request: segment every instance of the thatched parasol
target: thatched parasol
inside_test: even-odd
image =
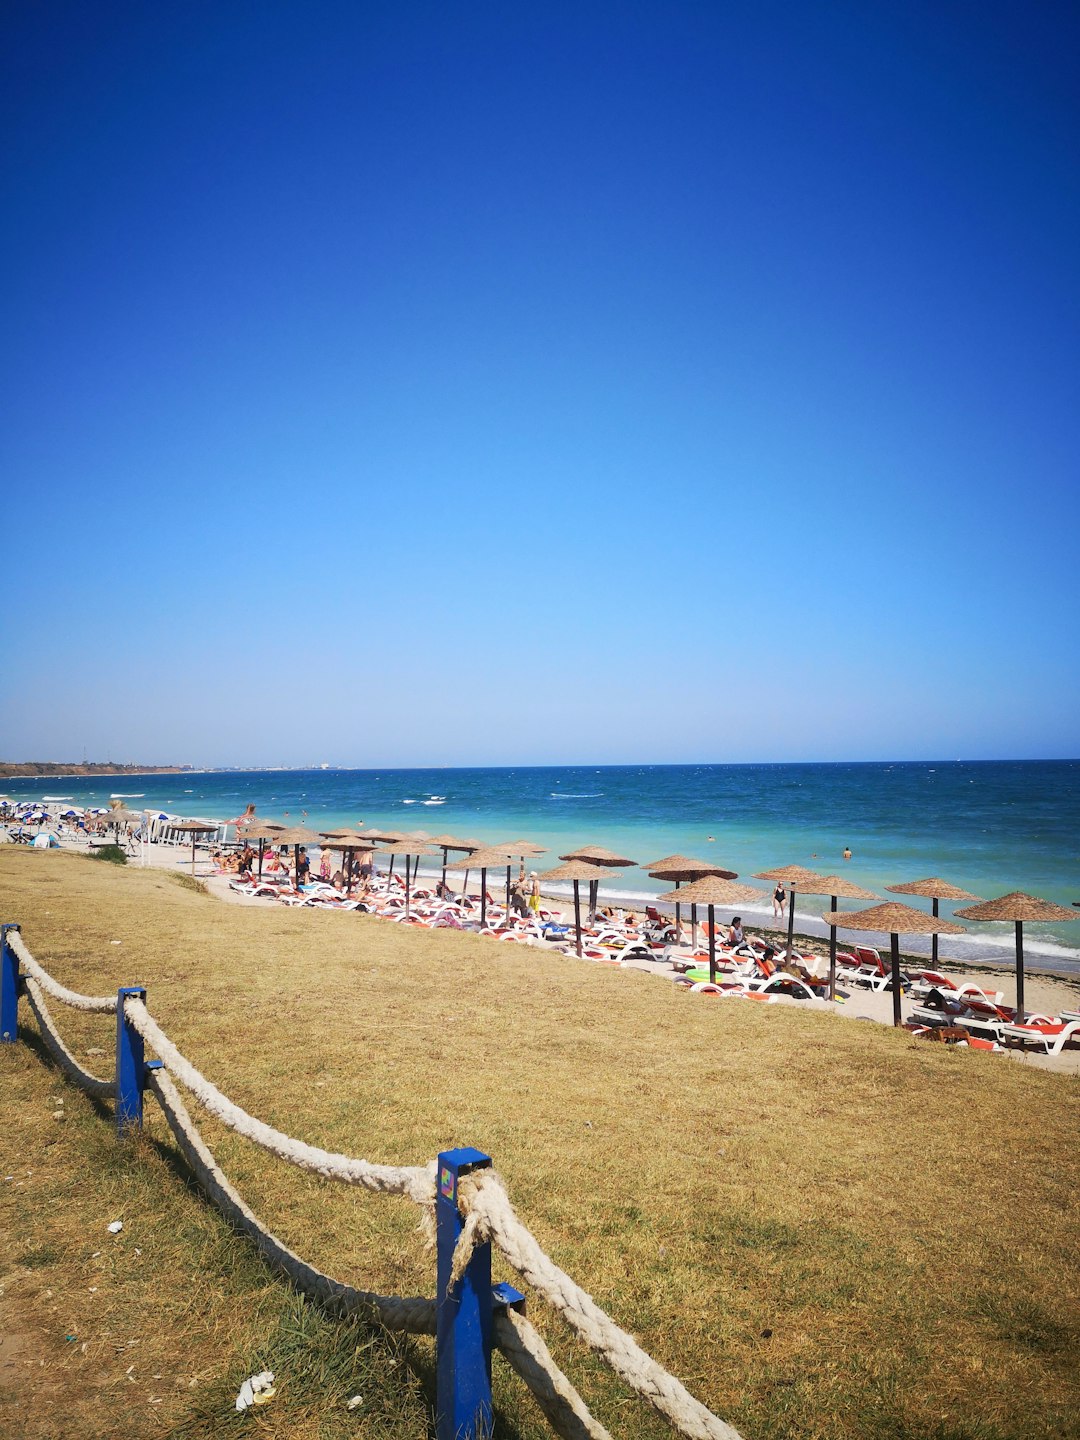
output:
[[[931,877],[921,880],[884,887],[889,892],[932,899],[932,913],[935,918],[939,913],[938,905],[939,899],[958,900],[978,900],[979,897],[963,890],[938,877]],[[932,965],[936,970],[938,963],[938,946],[937,935],[935,932],[932,938]]]
[[[346,874],[346,894],[351,896],[351,887],[353,882],[352,869],[352,858],[357,850],[372,852],[376,847],[374,839],[365,832],[354,830],[343,829],[319,833],[325,847],[341,850]]]
[[[820,878],[821,889],[811,892],[804,892],[830,896],[830,910],[834,912],[838,898],[851,899],[879,899],[874,892],[867,890],[840,876],[832,875]],[[830,925],[829,978],[828,998],[835,1001],[836,957],[836,925]]]
[[[411,889],[409,859],[415,856],[417,868],[420,856],[430,856],[438,853],[435,847],[424,838],[416,837],[405,837],[396,842],[377,846],[380,852],[389,854],[391,858],[389,874],[392,875],[394,859],[399,855],[405,857],[405,877],[406,919],[411,914]],[[411,881],[415,883],[415,867]]]
[[[505,906],[509,911],[511,892],[511,858],[516,857],[523,862],[527,858],[534,858],[546,853],[546,847],[527,840],[516,839],[505,842],[499,842],[488,848],[504,850],[507,856],[505,883]]]
[[[559,857],[562,861],[580,860],[607,868],[632,867],[637,863],[625,856],[620,856],[602,846],[586,845]],[[598,900],[599,881],[593,881],[590,885],[589,904],[590,916],[595,917]]]
[[[798,865],[789,865],[758,873],[753,878],[785,883],[788,891],[788,925],[787,950],[789,955],[793,948],[795,897],[797,891],[818,895],[829,893],[821,888],[822,876],[818,873]]]
[[[683,902],[689,900],[695,911],[698,904],[706,904],[708,909],[709,941],[709,963],[710,983],[715,983],[715,906],[733,907],[763,898],[763,891],[745,884],[735,884],[723,875],[709,874],[692,880],[683,891],[677,888],[658,898],[669,900],[681,898]]]
[[[582,860],[572,860],[539,876],[539,880],[552,881],[560,881],[569,880],[573,882],[576,938],[576,950],[579,958],[582,952],[580,902],[579,885],[581,881],[598,881],[607,877],[610,867],[599,866]]]
[[[1015,926],[1016,964],[1016,1022],[1023,1023],[1025,1015],[1024,1004],[1024,978],[1023,925],[1025,921],[1060,923],[1076,920],[1070,909],[1022,892],[1012,892],[1003,896],[954,912],[959,916],[969,920],[1012,921]]]
[[[443,852],[442,875],[442,886],[446,886],[446,874],[448,866],[448,852],[453,851],[462,851],[470,853],[481,848],[483,842],[472,839],[462,839],[449,834],[433,836],[430,843],[440,846]]]
[[[677,890],[683,881],[692,881],[705,875],[711,875],[730,880],[737,878],[737,872],[730,871],[711,862],[681,855],[671,855],[642,866],[652,878],[673,881]],[[681,930],[680,900],[675,901],[675,922],[677,935]],[[696,949],[696,907],[692,906],[691,912],[693,945]]]
[[[192,837],[192,847],[191,864],[193,877],[195,872],[195,860],[196,836],[200,834],[215,833],[219,827],[218,823],[196,820],[174,823],[170,828],[181,833],[190,833]]]
[[[927,915],[922,911],[894,902],[886,902],[875,907],[856,912],[829,912],[822,917],[828,925],[856,931],[876,931],[890,933],[894,1027],[901,1024],[900,966],[898,934],[965,933],[964,928],[949,921]]]
[[[466,870],[463,891],[467,888],[469,870],[475,868],[481,870],[481,912],[480,923],[482,929],[486,924],[487,890],[487,869],[508,867],[509,853],[502,844],[494,844],[480,847],[454,863],[454,867]]]
[[[300,826],[295,826],[276,830],[271,837],[273,844],[292,845],[294,854],[294,873],[299,886],[299,851],[302,846],[319,843],[321,838],[319,834],[306,827]]]

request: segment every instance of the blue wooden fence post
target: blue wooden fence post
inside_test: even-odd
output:
[[[0,927],[0,964],[2,968],[0,975],[0,1042],[15,1043],[18,1037],[17,1013],[20,985],[19,965],[18,958],[8,943],[8,931],[19,931],[19,924],[7,923]]]
[[[451,1291],[450,1280],[454,1250],[464,1225],[458,1206],[458,1182],[466,1173],[491,1166],[491,1157],[469,1146],[441,1153],[438,1157],[436,1212],[437,1246],[436,1352],[436,1440],[488,1440],[492,1433],[491,1371],[492,1295],[490,1242],[477,1245],[461,1279]]]
[[[129,995],[145,1001],[146,992],[144,987],[132,986],[119,988],[117,1004],[116,1081],[116,1117],[118,1132],[122,1134],[129,1125],[141,1128],[143,1116],[143,1092],[145,1080],[144,1045],[142,1037],[126,1018],[123,1003]]]

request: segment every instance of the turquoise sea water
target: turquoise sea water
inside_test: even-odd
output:
[[[533,864],[538,871],[555,864],[560,852],[591,842],[644,862],[675,852],[712,859],[748,879],[757,871],[791,863],[845,876],[883,895],[882,886],[936,874],[986,899],[1019,888],[1066,905],[1080,898],[1080,761],[1027,761],[377,770],[250,771],[1,782],[11,797],[66,796],[79,805],[105,804],[120,793],[131,808],[158,807],[171,813],[219,819],[235,818],[253,801],[260,815],[324,828],[345,823],[471,836],[487,842],[526,837],[549,851]],[[1025,927],[1026,950],[1032,963],[1080,972],[1080,909],[1072,925]],[[944,955],[1001,960],[1012,956],[1012,926],[971,926],[969,936],[941,943]],[[606,892],[641,896],[667,889],[637,868],[615,872]],[[828,903],[808,896],[797,901],[797,919],[819,915]],[[761,906],[741,907],[749,920],[771,913],[766,895]],[[853,850],[850,863],[841,859],[845,845]]]

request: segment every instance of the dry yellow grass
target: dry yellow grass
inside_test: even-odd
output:
[[[4,919],[19,920],[32,953],[60,980],[92,993],[145,982],[151,1011],[190,1058],[241,1104],[295,1136],[375,1160],[419,1164],[451,1144],[490,1150],[520,1213],[552,1256],[656,1356],[747,1437],[919,1437],[964,1440],[1074,1435],[1077,1431],[1077,1081],[974,1053],[915,1045],[906,1035],[813,1012],[708,1001],[649,977],[451,932],[411,931],[360,915],[230,907],[180,886],[170,874],[98,867],[77,856],[0,850]],[[60,1082],[30,1046],[3,1047],[5,1167],[23,1180],[4,1184],[4,1319],[44,1348],[37,1389],[0,1388],[5,1408],[34,1437],[68,1432],[39,1427],[42,1384],[80,1435],[229,1434],[231,1394],[257,1359],[283,1376],[280,1398],[259,1415],[260,1434],[424,1436],[430,1348],[334,1328],[294,1302],[186,1187],[151,1103],[145,1143],[119,1147],[105,1115]],[[433,1293],[433,1262],[420,1243],[413,1208],[318,1181],[275,1161],[207,1121],[203,1130],[242,1195],[294,1249],[340,1278],[390,1293]],[[617,1436],[669,1434],[535,1303],[530,1310],[558,1357]],[[518,1385],[499,1372],[501,1433],[529,1437],[547,1434]],[[75,1050],[112,1049],[110,1022],[55,1008]],[[374,1411],[345,1413],[341,1398],[364,1356]],[[126,1220],[120,1246],[103,1232],[114,1211]],[[139,1337],[136,1370],[113,1345]],[[50,1097],[64,1092],[67,1122],[52,1121]]]

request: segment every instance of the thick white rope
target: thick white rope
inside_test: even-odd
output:
[[[512,1310],[495,1313],[493,1332],[498,1347],[512,1367],[529,1388],[550,1425],[563,1440],[612,1440],[604,1426],[589,1413],[582,1398],[556,1364],[540,1335],[526,1317]]]
[[[481,1216],[478,1230],[466,1227],[458,1243],[453,1266],[454,1276],[462,1273],[468,1261],[469,1242],[487,1238],[494,1242],[511,1265],[566,1321],[589,1346],[601,1355],[620,1377],[686,1435],[696,1440],[740,1440],[739,1434],[690,1395],[683,1385],[645,1352],[632,1337],[615,1324],[577,1284],[552,1262],[515,1214],[501,1182],[492,1170],[474,1172],[458,1181],[458,1201],[464,1214]]]
[[[390,1329],[433,1335],[435,1331],[435,1301],[420,1298],[385,1297],[338,1282],[301,1259],[261,1223],[232,1187],[203,1140],[170,1076],[161,1070],[151,1070],[146,1083],[158,1099],[174,1137],[204,1192],[237,1228],[250,1237],[270,1266],[286,1276],[296,1287],[330,1309],[345,1314],[359,1311],[371,1313]]]
[[[107,1098],[115,1096],[116,1091],[115,1080],[103,1080],[84,1069],[67,1048],[61,1038],[46,1004],[41,988],[35,979],[26,977],[26,990],[28,1002],[35,1017],[43,1040],[59,1068],[87,1093],[94,1097]]]
[[[369,1313],[390,1330],[435,1335],[435,1302],[422,1298],[386,1297],[338,1282],[301,1259],[263,1225],[230,1184],[190,1116],[170,1076],[160,1069],[148,1074],[147,1088],[155,1094],[175,1139],[202,1190],[236,1228],[249,1237],[265,1260],[302,1292],[338,1314]],[[584,1402],[551,1357],[543,1341],[526,1318],[512,1311],[499,1312],[493,1318],[494,1341],[535,1397],[543,1413],[563,1440],[612,1440],[607,1431],[589,1415]]]
[[[290,1163],[345,1183],[356,1184],[380,1193],[405,1196],[431,1214],[435,1195],[435,1162],[414,1167],[381,1165],[324,1150],[293,1138],[257,1119],[231,1101],[186,1059],[155,1022],[141,1000],[133,996],[125,999],[124,1013],[127,1019],[154,1050],[174,1077],[186,1086],[205,1108],[237,1132]]]
[[[86,996],[62,986],[43,969],[29,952],[19,932],[12,930],[7,932],[7,942],[27,974],[39,983],[42,989],[54,999],[80,1011],[102,1013],[115,1012],[117,1001],[116,995],[105,997]]]

